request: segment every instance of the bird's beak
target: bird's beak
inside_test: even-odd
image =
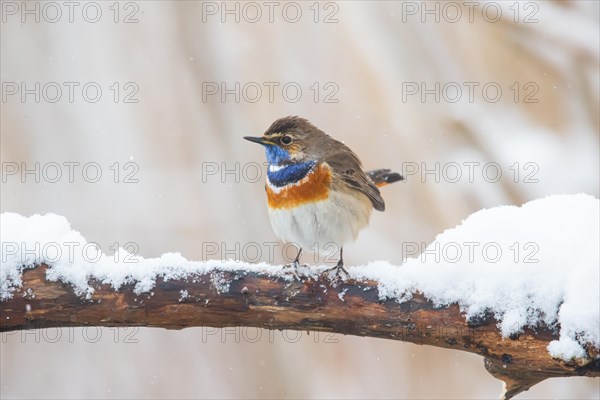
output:
[[[243,138],[245,139],[252,142],[258,143],[264,145],[270,144],[272,143],[268,141],[262,137],[258,137],[246,136]]]

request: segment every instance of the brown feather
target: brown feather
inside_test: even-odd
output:
[[[357,190],[367,196],[376,210],[381,211],[385,211],[385,203],[377,187],[366,175],[362,168],[361,161],[355,153],[342,143],[335,140],[336,139],[329,138],[331,141],[336,142],[335,149],[323,157],[323,161],[327,163],[332,169],[334,174],[338,176],[344,184],[346,184],[349,188]]]

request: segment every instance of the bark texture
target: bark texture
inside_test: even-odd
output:
[[[9,300],[0,302],[0,331],[76,326],[140,326],[173,329],[204,326],[214,327],[247,326],[273,329],[314,330],[398,340],[476,353],[484,357],[486,369],[495,377],[505,382],[507,399],[550,377],[585,376],[600,377],[600,361],[597,348],[587,347],[588,358],[570,362],[551,358],[546,348],[550,341],[558,339],[557,333],[543,326],[531,329],[509,338],[502,338],[497,328],[497,322],[491,314],[474,320],[466,320],[455,303],[447,307],[437,308],[421,294],[415,293],[410,301],[399,303],[393,300],[380,301],[376,282],[332,281],[326,276],[314,279],[288,281],[284,279],[242,271],[232,272],[214,272],[181,280],[158,280],[151,293],[136,295],[131,284],[116,290],[105,284],[90,282],[95,291],[91,299],[78,298],[69,284],[46,281],[46,264],[23,271],[23,285]]]

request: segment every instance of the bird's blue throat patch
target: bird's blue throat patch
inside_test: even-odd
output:
[[[270,165],[278,165],[282,163],[290,161],[291,157],[289,152],[275,145],[265,145],[265,150],[267,161]]]
[[[267,174],[269,181],[274,187],[281,187],[297,182],[302,179],[312,171],[317,164],[317,162],[313,160],[300,163],[293,163],[285,165],[281,165],[278,170],[272,170],[269,167]],[[273,166],[278,164],[269,164]]]

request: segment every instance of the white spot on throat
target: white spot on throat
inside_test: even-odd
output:
[[[269,171],[272,172],[276,172],[286,167],[285,165],[269,165]]]

